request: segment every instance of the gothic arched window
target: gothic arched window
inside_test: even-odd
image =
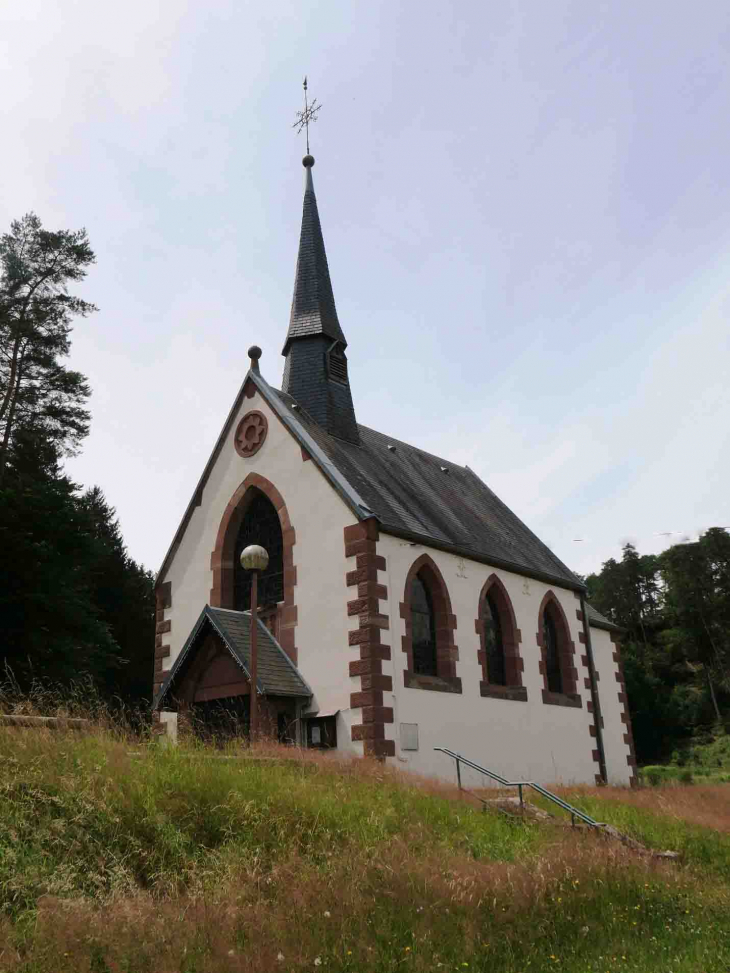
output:
[[[563,693],[563,677],[561,669],[557,629],[553,606],[549,602],[545,607],[543,614],[543,634],[545,657],[545,666],[548,690],[554,693]]]
[[[410,600],[412,628],[413,672],[419,675],[436,676],[438,672],[436,638],[436,627],[432,596],[427,583],[420,572],[413,577],[411,583]]]
[[[250,544],[258,544],[265,548],[269,556],[268,568],[258,574],[258,604],[262,607],[272,606],[284,600],[283,571],[283,541],[281,525],[276,509],[263,492],[253,489],[253,494],[242,519],[236,540],[234,551],[234,609],[241,611],[250,609],[251,591],[251,572],[244,569],[240,563],[240,556],[243,549]]]
[[[505,649],[499,609],[491,592],[488,592],[482,602],[482,614],[487,675],[487,682],[492,685],[507,685]]]

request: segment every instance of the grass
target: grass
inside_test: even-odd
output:
[[[703,743],[697,742],[681,750],[675,751],[670,763],[662,765],[646,765],[641,770],[641,776],[644,783],[654,786],[671,782],[688,783],[730,783],[730,736],[718,729],[717,735]]]
[[[452,788],[400,777],[375,762],[337,762],[324,756],[262,747],[253,752],[215,750],[191,743],[172,750],[101,721],[91,735],[0,728],[0,972],[225,973],[236,971],[521,971],[709,973],[730,969],[730,808],[721,788],[663,787],[637,791],[583,789],[569,791],[577,804],[656,849],[672,848],[683,855],[679,863],[658,861],[594,834],[555,824],[523,823],[461,802]]]

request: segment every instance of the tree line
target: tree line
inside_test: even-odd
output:
[[[14,223],[0,241],[0,667],[23,689],[37,679],[62,687],[83,673],[91,676],[101,693],[131,702],[151,697],[154,620],[153,576],[128,555],[115,512],[98,486],[83,491],[63,470],[64,459],[77,453],[89,431],[89,383],[83,375],[67,366],[73,321],[96,312],[96,307],[69,292],[73,285],[83,280],[95,259],[85,230],[48,231],[32,212]]]
[[[691,740],[725,732],[730,728],[730,536],[724,528],[709,529],[696,542],[677,544],[659,555],[642,555],[630,544],[625,544],[621,560],[610,559],[604,563],[600,572],[586,577],[589,603],[623,629],[621,640],[627,690],[638,762],[653,763],[667,758]]]

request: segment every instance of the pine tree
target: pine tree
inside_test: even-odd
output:
[[[90,587],[92,600],[108,628],[117,648],[115,656],[110,658],[104,678],[104,690],[131,702],[149,696],[152,679],[152,656],[150,649],[154,642],[155,618],[154,577],[129,556],[114,509],[107,502],[100,487],[93,487],[80,500],[88,522],[88,530],[96,548],[95,558],[90,567]]]
[[[11,224],[11,232],[0,237],[0,480],[4,476],[13,439],[19,429],[33,430],[55,446],[59,454],[73,453],[88,432],[89,416],[86,404],[90,391],[85,377],[62,364],[69,352],[71,324],[74,317],[84,316],[97,309],[93,305],[68,293],[68,283],[81,281],[95,258],[85,231],[47,231],[36,214],[30,213]]]
[[[94,306],[68,293],[68,284],[82,280],[94,258],[85,231],[46,231],[33,213],[11,225],[11,232],[0,238],[0,570],[0,666],[7,665],[23,688],[35,677],[59,686],[89,675],[101,692],[135,702],[150,693],[154,622],[153,577],[128,556],[115,513],[97,487],[84,494],[61,470],[62,457],[76,452],[88,430],[89,414],[86,405],[90,390],[85,377],[62,363],[69,353],[72,320],[95,310]]]

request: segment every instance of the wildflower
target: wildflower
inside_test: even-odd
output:
[[[314,961],[314,966],[319,967],[322,963],[321,957],[317,956]]]
[[[277,956],[277,960],[280,962],[284,961],[285,957],[283,953],[280,951]]]
[[[346,955],[351,956],[352,954],[352,950],[348,950],[346,953]]]
[[[330,911],[326,910],[325,910],[323,914],[325,918],[330,918],[331,916],[331,915]]]
[[[411,947],[405,947],[404,952],[409,952],[411,951]]]

